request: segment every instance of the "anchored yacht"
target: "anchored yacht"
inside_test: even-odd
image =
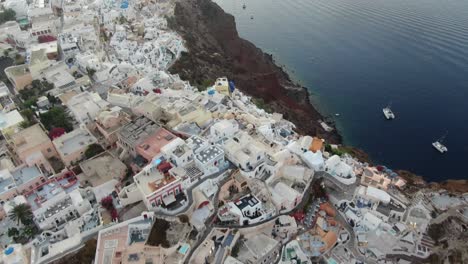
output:
[[[383,112],[385,117],[387,120],[394,119],[395,117],[395,116],[391,109],[390,110],[390,105],[388,106],[384,108],[383,107]]]
[[[443,136],[435,142],[432,143],[432,146],[436,149],[441,153],[444,153],[448,151],[448,148],[443,144],[444,138],[445,140],[446,135]]]

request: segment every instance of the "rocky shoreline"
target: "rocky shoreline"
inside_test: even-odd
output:
[[[190,81],[194,85],[201,87],[214,82],[217,77],[225,76],[234,81],[239,89],[255,98],[259,105],[268,110],[282,113],[285,118],[293,122],[297,127],[298,132],[311,135],[317,135],[332,143],[341,143],[341,135],[335,130],[327,133],[317,121],[324,117],[311,105],[308,92],[305,88],[293,82],[285,71],[276,65],[271,55],[265,53],[250,42],[239,37],[236,27],[235,20],[233,16],[224,12],[218,5],[210,0],[188,0],[177,2],[174,11],[174,16],[167,19],[170,29],[177,31],[185,39],[188,52],[182,54],[181,58],[170,68],[170,73],[178,73],[182,79]]]
[[[185,0],[176,2],[174,16],[168,18],[168,24],[171,29],[176,31],[184,38],[188,51],[183,53],[180,59],[175,62],[170,69],[170,73],[178,73],[182,79],[190,81],[194,85],[202,88],[221,76],[226,76],[234,81],[239,89],[257,99],[261,102],[263,107],[283,114],[285,118],[293,122],[300,133],[319,136],[334,144],[342,144],[342,138],[336,129],[331,132],[326,132],[317,121],[324,118],[314,107],[311,103],[307,89],[293,82],[285,71],[280,67],[276,65],[271,55],[265,53],[250,42],[239,37],[233,16],[224,12],[222,8],[210,0]],[[456,193],[468,192],[468,180],[448,180],[436,183],[426,183],[422,177],[401,169],[398,173],[412,185],[420,188],[443,189]],[[365,151],[352,147],[347,147],[357,159],[372,163]]]

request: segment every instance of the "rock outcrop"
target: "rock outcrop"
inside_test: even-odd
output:
[[[182,54],[181,58],[170,68],[171,73],[178,73],[183,80],[188,80],[194,85],[201,87],[213,82],[218,77],[225,76],[235,81],[237,87],[245,93],[261,100],[268,108],[280,113],[287,119],[296,124],[298,132],[311,135],[318,135],[333,143],[340,143],[342,137],[335,131],[326,133],[317,121],[322,118],[319,112],[310,104],[308,92],[305,88],[293,83],[285,72],[275,64],[271,56],[262,51],[250,42],[239,37],[233,16],[225,13],[218,5],[210,0],[184,0],[176,3],[173,17],[168,18],[169,27],[181,34],[186,42],[188,52]]]

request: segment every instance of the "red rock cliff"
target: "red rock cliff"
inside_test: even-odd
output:
[[[225,13],[218,5],[209,0],[185,0],[177,3],[174,12],[174,16],[168,19],[169,26],[180,33],[184,38],[189,51],[183,55],[169,70],[173,73],[179,73],[182,79],[189,80],[193,85],[202,86],[218,77],[225,76],[235,81],[237,87],[244,92],[256,98],[261,98],[266,103],[268,108],[283,114],[285,118],[295,123],[299,131],[306,134],[321,136],[334,143],[340,143],[341,137],[336,133],[326,133],[316,121],[323,117],[310,103],[307,89],[293,83],[285,72],[274,63],[271,56],[263,52],[250,42],[239,37],[233,16]]]

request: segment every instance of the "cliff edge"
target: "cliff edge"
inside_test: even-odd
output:
[[[201,87],[212,84],[217,77],[225,76],[234,81],[237,88],[259,100],[260,104],[266,108],[283,114],[286,119],[292,121],[297,127],[298,132],[311,135],[317,135],[324,138],[332,143],[341,143],[341,137],[335,130],[330,133],[324,131],[317,121],[322,118],[321,114],[312,106],[309,100],[309,95],[306,89],[292,82],[288,75],[279,67],[275,64],[271,56],[265,53],[250,42],[239,37],[236,27],[234,16],[225,13],[218,5],[210,0],[185,0],[176,3],[173,17],[168,18],[169,27],[181,34],[186,43],[189,52],[183,54],[170,69],[170,73],[178,73],[182,79],[190,81],[194,85]]]

